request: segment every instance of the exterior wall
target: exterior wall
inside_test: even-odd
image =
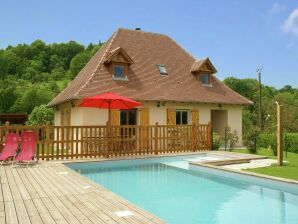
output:
[[[236,130],[238,134],[239,140],[237,145],[240,146],[244,145],[243,144],[242,139],[242,107],[240,106],[231,106],[228,111],[228,125],[231,129],[231,131],[232,131]]]
[[[228,116],[227,118],[228,111],[226,110],[211,110],[212,129],[212,131],[217,132],[220,136],[224,136],[225,130],[225,129],[228,125]]]
[[[184,109],[186,110],[197,109],[199,110],[199,120],[200,124],[207,124],[211,119],[211,110],[227,110],[227,124],[231,129],[232,131],[236,130],[239,137],[239,141],[237,145],[242,145],[242,106],[236,105],[221,105],[221,107],[217,104],[207,104],[191,103],[161,102],[158,107],[158,102],[143,102],[143,107],[149,108],[149,124],[152,125],[157,122],[161,125],[167,124],[167,108]],[[67,104],[60,105],[58,110],[55,111],[55,125],[61,125],[61,115],[60,108],[71,108],[71,125],[105,125],[108,120],[108,109],[89,108],[77,107],[79,106],[72,107],[70,103],[65,103]],[[192,120],[191,113],[189,113],[189,123],[190,125]],[[215,122],[220,122],[218,121],[212,121]],[[139,120],[139,113],[138,118]]]

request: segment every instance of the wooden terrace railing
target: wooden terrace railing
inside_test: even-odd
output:
[[[44,126],[0,126],[0,152],[5,139],[5,135],[10,132],[18,133],[21,136],[22,131],[34,131],[37,135],[37,159],[48,160],[105,157],[158,154],[197,151],[211,149],[211,123],[204,125],[157,125],[141,126],[136,125],[114,126],[52,126],[48,125]]]

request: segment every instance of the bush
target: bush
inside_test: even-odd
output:
[[[224,142],[225,146],[229,145],[229,149],[233,149],[235,146],[239,139],[237,131],[235,129],[232,133],[230,127],[226,127],[225,130],[225,135],[223,137],[222,141]]]
[[[36,107],[35,107],[32,112],[29,116],[28,123],[30,125],[44,125],[48,123],[46,122],[50,122],[51,125],[53,122],[54,114],[52,109],[47,107],[45,106],[47,105],[41,105]]]
[[[259,138],[260,132],[259,128],[255,127],[253,127],[247,131],[245,137],[244,144],[247,148],[250,153],[256,153],[259,147]]]
[[[221,139],[220,135],[219,135],[215,132],[213,132],[213,136],[212,149],[215,150],[219,150],[219,149],[221,145]]]
[[[284,145],[284,149],[282,150],[295,153],[298,153],[298,133],[284,133],[283,140]],[[265,133],[260,135],[260,146],[266,148],[267,148],[271,147],[273,151],[274,155],[277,155],[277,139],[276,134],[270,133]]]
[[[298,133],[288,133],[284,134],[284,150],[295,153],[298,153]]]
[[[260,138],[259,143],[260,147],[269,148],[269,146],[272,150],[274,155],[277,155],[277,139],[276,134],[268,133],[262,133],[264,134],[260,134]]]

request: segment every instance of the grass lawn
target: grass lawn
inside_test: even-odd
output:
[[[298,180],[298,154],[288,152],[286,158],[286,154],[284,151],[284,161],[288,161],[290,163],[284,163],[284,166],[281,166],[273,165],[269,167],[258,168],[250,169],[246,169],[247,171],[274,176],[290,179]],[[273,159],[277,159],[277,157],[273,155],[272,151],[270,151],[266,148],[262,148],[256,153],[259,155],[263,155]],[[245,149],[236,149],[238,150],[233,150],[233,152],[250,153]]]

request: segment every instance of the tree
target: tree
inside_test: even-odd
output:
[[[35,107],[40,105],[43,104],[47,104],[52,98],[52,94],[49,92],[48,91],[35,88],[34,88],[26,91],[25,92],[21,97],[19,97],[11,109],[12,112],[28,113],[30,114]]]
[[[70,67],[69,72],[70,78],[73,79],[80,71],[86,64],[90,59],[92,56],[91,52],[83,52],[78,54],[74,57],[73,57],[70,63]]]
[[[28,124],[31,125],[44,125],[48,123],[46,122],[50,122],[50,124],[53,124],[53,120],[54,116],[53,110],[50,108],[46,107],[46,105],[39,105],[41,106],[36,106],[31,113],[28,118]]]
[[[3,80],[4,80],[4,79],[8,72],[8,64],[7,59],[4,54],[4,52],[0,51],[0,79]]]
[[[8,113],[10,109],[13,105],[17,99],[17,95],[15,91],[15,87],[11,85],[0,89],[0,113]]]

